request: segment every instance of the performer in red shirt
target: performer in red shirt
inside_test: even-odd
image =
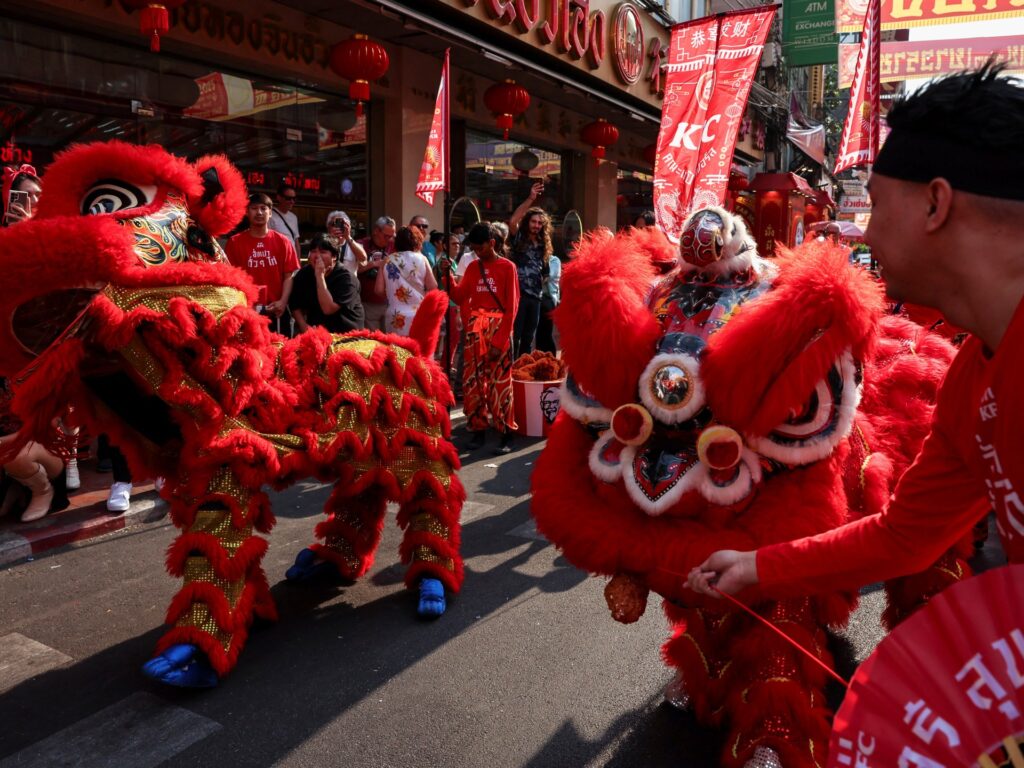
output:
[[[463,397],[469,428],[474,434],[468,447],[475,450],[483,445],[490,415],[496,430],[502,435],[498,454],[510,454],[512,433],[516,428],[513,413],[511,371],[512,358],[511,341],[514,320],[519,304],[518,278],[515,265],[501,255],[504,239],[492,224],[482,223],[475,224],[466,237],[478,259],[470,264],[462,278],[452,275],[446,280],[452,299],[466,310],[469,317],[464,347]],[[447,260],[440,263],[447,272]]]
[[[268,227],[273,206],[270,197],[263,193],[252,193],[249,198],[247,210],[248,230],[235,235],[227,241],[225,251],[231,264],[246,271],[261,290],[257,308],[273,318],[280,319],[287,308],[292,288],[292,278],[300,266],[291,240]]]
[[[901,479],[886,511],[814,537],[766,547],[754,552],[718,551],[690,573],[689,587],[712,596],[711,584],[729,594],[754,584],[779,593],[820,592],[878,581],[918,571],[971,529],[984,509],[994,509],[1003,546],[1010,563],[1024,563],[1024,369],[1024,159],[1019,139],[1024,133],[1024,88],[1019,80],[1002,75],[1003,66],[990,63],[978,70],[959,73],[938,80],[894,106],[887,118],[892,131],[876,161],[869,184],[873,207],[867,236],[892,298],[933,308],[970,334],[948,373],[941,390],[930,433],[917,458]]]

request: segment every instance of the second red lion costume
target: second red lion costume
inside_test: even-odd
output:
[[[168,630],[146,674],[175,685],[210,685],[234,667],[253,618],[277,615],[261,565],[274,519],[264,485],[280,488],[308,475],[335,482],[314,544],[296,570],[324,561],[348,578],[368,571],[381,536],[387,501],[398,502],[407,585],[421,584],[421,615],[443,613],[444,591],[458,592],[463,578],[458,517],[465,494],[456,474],[458,454],[448,440],[450,389],[432,354],[448,298],[440,293],[425,299],[406,339],[367,331],[337,336],[316,328],[291,341],[272,333],[251,306],[257,291],[245,273],[228,265],[213,237],[227,231],[241,218],[247,197],[241,176],[224,157],[207,157],[190,164],[155,146],[140,147],[115,142],[76,147],[61,155],[48,170],[37,217],[0,232],[0,267],[6,283],[0,301],[0,373],[16,378],[13,410],[24,423],[21,440],[46,433],[53,414],[70,402],[96,432],[108,432],[139,476],[164,476],[172,520],[181,532],[167,552],[167,569],[184,582],[167,611]],[[432,587],[425,611],[424,585]]]
[[[686,573],[717,549],[745,550],[830,529],[854,516],[878,511],[924,438],[935,393],[954,351],[940,338],[903,319],[883,317],[882,289],[864,272],[850,267],[842,250],[819,244],[770,262],[760,258],[741,221],[720,208],[694,213],[681,235],[679,268],[662,279],[653,264],[673,257],[668,242],[654,230],[596,234],[584,242],[563,276],[563,301],[556,314],[570,375],[562,394],[562,409],[533,475],[533,512],[540,530],[579,568],[613,577],[605,593],[614,618],[629,623],[642,615],[649,590],[661,594],[674,633],[663,649],[700,721],[727,729],[722,766],[809,768],[825,765],[830,718],[824,695],[825,673],[766,628],[721,601],[707,601],[685,588]],[[743,599],[828,664],[825,627],[844,624],[856,602],[850,593],[822,597],[750,593]],[[891,626],[946,584],[964,575],[966,566],[951,553],[929,572],[890,584],[886,620]]]

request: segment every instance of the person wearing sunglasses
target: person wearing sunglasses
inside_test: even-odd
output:
[[[328,214],[326,221],[327,233],[337,242],[339,249],[339,263],[357,277],[360,267],[367,264],[367,255],[363,246],[352,237],[352,227],[350,218],[344,211],[336,210]]]
[[[430,241],[430,224],[426,217],[419,215],[414,215],[410,220],[408,227],[411,229],[415,229],[422,234],[423,242],[421,250],[422,255],[426,257],[432,270],[435,267],[437,251]]]
[[[282,183],[278,188],[269,224],[270,229],[281,234],[290,240],[297,254],[301,253],[299,241],[299,223],[296,215],[293,210],[297,197],[297,193],[294,187],[286,183]]]

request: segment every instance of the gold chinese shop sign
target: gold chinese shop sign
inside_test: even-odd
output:
[[[535,46],[591,72],[608,82],[618,82],[623,89],[656,105],[661,97],[662,85],[661,74],[668,47],[668,31],[631,2],[599,2],[595,0],[443,0],[446,4],[463,10],[478,19],[498,26]]]

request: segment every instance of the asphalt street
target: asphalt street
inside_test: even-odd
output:
[[[402,587],[394,510],[371,573],[354,585],[298,588],[283,584],[283,573],[299,549],[309,543],[329,488],[305,482],[272,497],[278,519],[264,563],[281,613],[280,622],[255,627],[237,669],[214,690],[191,693],[149,684],[138,672],[160,634],[164,612],[177,584],[163,570],[163,555],[175,532],[167,520],[61,550],[0,572],[0,767],[49,765],[174,766],[348,766],[380,768],[626,766],[709,768],[717,764],[718,734],[699,728],[689,715],[663,704],[660,690],[671,678],[658,653],[669,631],[655,599],[640,622],[626,627],[610,619],[602,596],[604,582],[575,570],[535,531],[529,513],[529,474],[544,443],[521,440],[512,455],[495,459],[487,448],[469,457],[461,476],[470,496],[463,515],[464,589],[439,621],[417,621],[414,597]],[[870,590],[840,647],[845,673],[878,642],[881,593]]]

